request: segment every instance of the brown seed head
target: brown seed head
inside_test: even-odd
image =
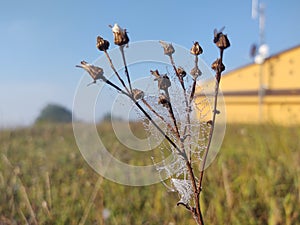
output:
[[[144,92],[141,90],[137,89],[133,89],[132,92],[133,92],[133,96],[135,100],[143,99],[144,97]]]
[[[99,79],[105,79],[104,74],[103,76],[104,72],[103,69],[99,67],[86,63],[88,62],[82,61],[81,60],[81,65],[76,65],[76,67],[78,67],[82,68],[88,72],[89,74],[93,79],[95,81]]]
[[[203,50],[197,41],[195,42],[194,43],[190,51],[191,54],[195,55],[199,55],[203,53]]]
[[[122,46],[128,44],[129,40],[129,37],[128,37],[126,29],[122,29],[118,24],[116,24],[112,27],[111,27],[113,32],[114,38],[114,43],[119,46]]]
[[[150,69],[151,74],[156,78],[153,80],[158,80],[160,78],[160,74],[159,74],[158,70],[153,71],[151,70]]]
[[[158,81],[158,87],[160,90],[164,90],[164,91],[168,89],[171,86],[171,82],[169,78],[166,74],[162,75],[159,74],[158,70],[156,70],[154,71],[150,70],[151,74],[156,78],[153,80]]]
[[[210,120],[206,122],[206,124],[211,126],[212,124],[212,120]]]
[[[214,34],[214,40],[213,40],[216,45],[221,49],[225,49],[229,47],[230,47],[230,43],[228,38],[226,34],[225,36],[222,32],[217,32],[215,29]]]
[[[219,73],[224,71],[225,69],[225,67],[223,63],[221,63],[221,61],[219,58],[217,59],[212,63],[211,67],[214,71]]]
[[[185,71],[182,67],[179,67],[175,70],[177,70],[177,73],[180,78],[182,78],[186,76],[186,72]]]
[[[103,39],[102,37],[98,36],[97,39],[96,47],[101,51],[105,51],[108,50],[110,44],[109,41]]]
[[[200,75],[201,77],[202,73],[200,69],[199,70],[198,66],[196,66],[191,70],[190,74],[194,77],[192,78],[197,79]]]
[[[166,75],[161,76],[158,80],[158,85],[159,89],[164,90],[164,91],[168,89],[171,85],[171,82],[168,76]]]
[[[164,94],[160,94],[158,101],[158,104],[162,104],[164,108],[165,107],[169,107],[169,102],[167,98]]]

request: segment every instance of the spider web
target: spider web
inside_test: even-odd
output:
[[[178,78],[173,76],[171,79],[172,83],[171,87],[169,88],[170,100],[175,117],[177,125],[179,129],[180,137],[184,139],[183,143],[185,151],[193,166],[199,166],[201,162],[203,153],[207,146],[210,126],[207,122],[209,118],[211,118],[212,111],[211,107],[212,97],[204,95],[205,87],[201,88],[197,87],[197,97],[190,106],[192,111],[187,110],[185,99],[189,100],[192,83],[192,79],[188,77],[185,78],[186,89],[186,99],[183,90],[178,81]],[[153,143],[160,142],[157,148],[160,154],[152,157],[152,160],[155,165],[163,183],[169,191],[177,192],[180,196],[180,202],[189,203],[193,193],[193,189],[190,177],[189,177],[186,165],[186,161],[170,143],[163,139],[161,134],[149,119],[140,113],[140,118],[142,119],[145,130],[149,132],[149,145],[152,150],[153,148]],[[170,127],[170,126],[174,128],[174,124],[167,108],[158,103],[159,91],[157,95],[149,95],[145,94],[144,100],[152,107],[152,110],[146,107],[147,112],[153,120],[178,147],[181,143]],[[187,120],[187,113],[190,117],[190,121]]]
[[[185,204],[189,204],[190,200],[192,196],[193,192],[192,184],[190,180],[180,179],[172,178],[171,181],[174,187],[180,196],[180,198],[179,202],[181,202]]]

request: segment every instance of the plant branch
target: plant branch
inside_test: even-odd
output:
[[[121,48],[120,49],[124,65],[125,69],[125,72],[129,86],[131,94],[132,93],[132,89],[131,82],[128,70],[125,56],[124,49],[124,45],[119,47]]]
[[[193,81],[193,83],[191,92],[189,102],[189,104],[190,106],[194,98],[196,86],[197,78],[194,78]],[[195,68],[198,68],[198,55],[195,55]]]
[[[126,85],[125,84],[125,83],[121,77],[120,76],[113,64],[113,63],[107,51],[105,49],[104,52],[109,62],[111,67],[115,74],[118,78],[122,85],[124,87],[128,94],[130,94],[133,92],[130,92]]]
[[[188,135],[187,135],[189,139],[188,141],[190,144],[191,132],[191,127],[190,112],[190,105],[187,99],[186,88],[184,82],[183,77],[179,74],[177,69],[173,58],[171,54],[169,57],[173,68],[176,75],[179,80],[180,83],[183,90],[184,95],[184,99],[186,110],[186,121],[187,123],[184,128],[183,136],[185,137],[186,135],[186,127],[188,127]],[[191,144],[189,147],[189,159],[191,163]]]
[[[220,49],[220,58],[216,73],[216,81],[215,86],[214,101],[213,114],[212,119],[211,126],[209,134],[208,143],[205,150],[201,169],[199,179],[198,188],[201,192],[202,186],[202,182],[204,174],[205,167],[207,159],[211,144],[215,126],[216,116],[218,112],[217,109],[217,103],[219,90],[219,86],[221,78],[222,68],[221,70],[223,58],[223,49]]]
[[[167,140],[171,145],[175,148],[179,155],[183,156],[186,160],[186,156],[170,137],[166,134],[152,118],[144,109],[134,98],[131,94],[127,93],[124,91],[119,87],[110,81],[105,78],[104,77],[103,81],[114,88],[121,93],[125,95],[131,99],[139,109],[149,120],[156,128]]]
[[[172,55],[169,56],[170,60],[170,61],[175,73],[179,80],[183,90],[184,90],[184,93],[186,93],[186,90],[183,79],[178,73],[174,60],[172,56]]]
[[[168,90],[169,89],[165,89],[165,93],[168,101],[168,107],[167,107],[171,118],[172,118],[173,123],[176,131],[177,137],[180,141],[181,136],[180,138],[180,135],[176,119],[174,114],[173,109],[171,102],[170,96]]]
[[[188,210],[191,211],[193,211],[193,207],[192,209],[189,205],[182,202],[178,202],[177,205],[178,206],[182,205],[183,206]]]
[[[158,130],[167,140],[177,151],[179,155],[183,156],[185,159],[186,157],[185,153],[184,155],[183,153],[180,149],[170,138],[156,123],[152,118],[143,108],[137,101],[132,98],[131,98],[134,102],[135,104],[144,114],[152,123]]]
[[[194,198],[195,206],[196,207],[191,210],[190,210],[193,214],[196,221],[199,225],[204,225],[204,223],[200,206],[200,201],[199,196],[200,192],[197,187],[195,175],[193,171],[193,169],[191,159],[191,145],[189,146],[190,148],[189,157],[187,157],[186,163],[192,183],[194,192]],[[184,98],[186,109],[186,115],[187,125],[185,125],[184,131],[184,135],[182,136],[186,136],[186,127],[188,127],[189,136],[188,134],[189,140],[190,138],[191,132],[190,109],[190,105],[187,98],[186,90],[184,82],[183,77],[179,74],[174,61],[172,55],[170,55],[170,60],[177,77],[178,77],[180,83],[184,93]],[[184,152],[185,152],[184,147],[184,140],[180,139],[181,141],[181,147],[182,147]]]
[[[146,107],[149,107],[147,108],[151,111],[166,124],[171,132],[173,132],[174,135],[177,135],[177,133],[173,126],[165,120],[164,117],[163,117],[154,110],[156,109],[152,109],[154,108],[143,98],[142,101]]]

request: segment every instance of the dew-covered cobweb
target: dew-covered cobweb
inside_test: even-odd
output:
[[[204,151],[207,145],[210,126],[209,122],[212,112],[212,98],[205,95],[205,91],[206,86],[201,87],[198,81],[197,85],[196,98],[190,105],[191,111],[186,106],[184,92],[175,74],[167,73],[172,83],[169,89],[170,99],[173,110],[175,116],[181,139],[183,140],[185,152],[191,163],[194,169],[199,169]],[[193,191],[190,177],[189,177],[186,165],[186,161],[169,142],[161,138],[162,135],[149,119],[137,109],[136,112],[143,123],[144,127],[149,133],[151,137],[151,141],[149,141],[149,147],[153,149],[153,139],[160,143],[156,149],[159,153],[152,157],[153,162],[156,166],[157,172],[163,177],[168,177],[160,181],[167,187],[169,191],[177,192],[180,197],[179,201],[187,204],[190,202]],[[180,146],[180,141],[170,127],[174,128],[174,122],[171,117],[168,109],[159,103],[159,94],[164,92],[158,89],[156,94],[145,92],[144,99],[139,101],[141,105],[143,105],[147,112],[156,124],[163,129],[167,136],[178,146]],[[187,75],[184,79],[185,83],[187,100],[189,100],[193,78]],[[151,105],[151,110],[147,105]],[[164,73],[164,71],[159,72]]]

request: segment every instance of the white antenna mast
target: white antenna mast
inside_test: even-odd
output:
[[[264,44],[265,34],[265,5],[262,3],[260,3],[259,6],[259,24],[260,40],[260,45]]]
[[[258,4],[258,0],[252,0],[252,19],[256,19],[257,18]]]
[[[259,42],[260,45],[264,44],[264,40],[265,26],[265,4],[263,3],[258,3],[258,0],[252,0],[252,13],[251,15],[252,19],[257,19],[258,16],[259,18],[259,38],[260,38]]]
[[[262,3],[258,4],[258,0],[252,0],[252,19],[256,19],[258,13],[259,19],[259,44],[258,53],[255,57],[254,62],[260,65],[259,74],[259,86],[258,90],[259,106],[259,120],[262,121],[263,119],[263,101],[265,94],[265,90],[266,88],[264,84],[263,73],[263,64],[265,60],[268,55],[268,47],[265,43],[265,5]]]

